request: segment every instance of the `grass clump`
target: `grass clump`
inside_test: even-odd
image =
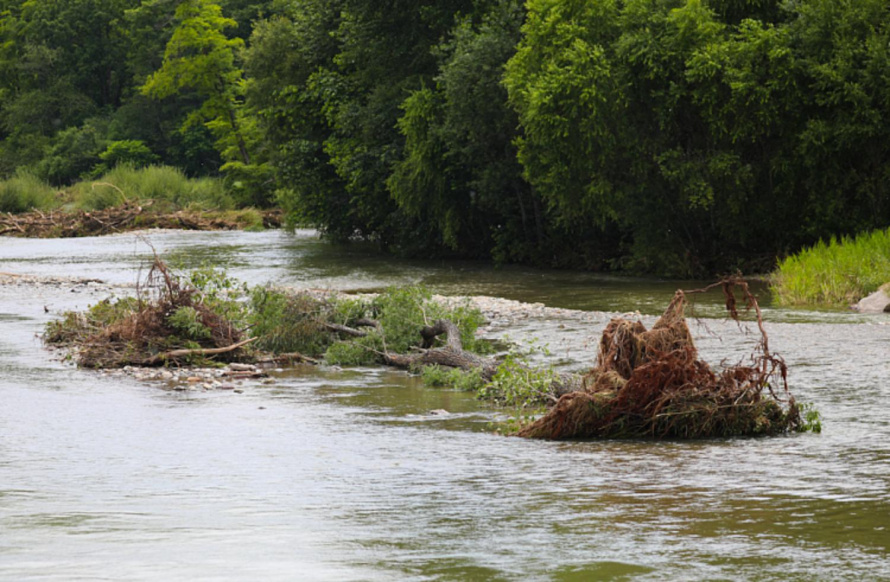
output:
[[[777,303],[786,306],[821,306],[840,307],[853,304],[890,281],[890,228],[867,233],[851,238],[831,239],[827,244],[823,241],[782,261],[773,275],[773,293]]]
[[[27,212],[35,209],[40,210],[47,210],[53,208],[56,204],[55,190],[32,174],[24,172],[20,172],[8,179],[0,181],[0,212],[17,214]]]
[[[229,210],[235,207],[234,199],[226,192],[223,181],[212,178],[189,178],[178,168],[167,166],[152,165],[140,168],[124,164],[116,167],[95,180],[76,184],[71,189],[75,205],[84,210],[101,210],[118,206],[128,201],[144,201],[151,200],[158,205],[158,210],[168,211],[186,208],[201,210]]]

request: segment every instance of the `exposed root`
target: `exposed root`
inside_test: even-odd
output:
[[[677,292],[662,316],[650,331],[640,323],[615,318],[607,327],[601,341],[597,367],[585,376],[583,390],[562,396],[548,414],[522,429],[519,436],[552,439],[651,437],[664,438],[696,438],[720,436],[775,434],[795,429],[800,425],[799,411],[787,388],[787,369],[782,359],[770,353],[759,307],[745,282],[737,278],[730,278],[702,290]],[[699,358],[685,318],[687,294],[706,291],[717,286],[723,287],[730,316],[739,321],[734,288],[742,289],[748,308],[755,308],[761,342],[750,366],[735,365],[718,374]],[[776,384],[781,385],[783,400],[776,392]]]

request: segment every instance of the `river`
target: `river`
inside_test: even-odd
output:
[[[495,435],[491,425],[503,415],[464,393],[424,388],[415,378],[390,370],[298,368],[277,374],[273,385],[253,385],[240,394],[229,391],[169,391],[134,380],[78,370],[42,348],[37,333],[61,310],[86,307],[108,293],[96,285],[0,285],[0,580],[22,580],[890,580],[890,317],[765,308],[771,347],[789,362],[791,388],[799,401],[813,402],[823,415],[823,433],[761,439],[725,439],[694,442],[535,442]],[[361,246],[337,247],[320,242],[311,231],[247,233],[156,232],[148,237],[157,251],[184,268],[212,264],[247,282],[370,291],[389,285],[424,283],[442,294],[484,294],[586,311],[586,318],[527,318],[505,333],[543,340],[569,369],[589,365],[598,333],[614,312],[640,310],[649,325],[680,283],[514,268],[495,269],[472,263],[407,261],[378,257]],[[120,286],[134,283],[151,250],[135,235],[67,240],[0,239],[0,271],[47,277],[89,277]],[[695,326],[699,348],[708,361],[738,360],[757,340],[719,317],[719,299],[702,299],[695,309],[706,318]]]

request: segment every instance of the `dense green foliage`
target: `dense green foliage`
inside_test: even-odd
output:
[[[769,269],[777,258],[832,236],[849,236],[890,225],[890,29],[890,8],[884,0],[461,0],[218,0],[0,0],[0,179],[31,174],[56,186],[99,175],[122,163],[138,166],[162,163],[178,167],[188,176],[221,175],[236,205],[282,205],[294,222],[314,224],[334,239],[366,238],[401,253],[474,257],[558,266],[629,269],[687,276],[737,268]]]
[[[890,228],[863,234],[854,238],[831,239],[827,244],[823,241],[781,261],[774,277],[774,293],[778,302],[783,305],[825,305],[841,307],[851,305],[890,281]]]

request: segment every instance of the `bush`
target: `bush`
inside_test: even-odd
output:
[[[0,181],[0,212],[20,213],[29,211],[35,208],[45,210],[55,206],[55,192],[51,187],[32,174],[24,172],[19,172],[13,177],[4,181]]]
[[[431,291],[421,286],[392,287],[372,301],[371,310],[376,314],[386,339],[386,346],[389,351],[403,353],[419,343],[421,328],[434,324],[437,319],[450,319],[460,329],[463,348],[468,351],[483,353],[487,351],[488,344],[476,339],[476,331],[485,320],[480,311],[467,305],[452,308],[433,301]]]
[[[307,294],[292,294],[269,287],[257,287],[251,292],[250,320],[253,336],[260,338],[256,343],[257,348],[276,353],[290,353],[295,352],[312,356],[321,354],[337,339],[329,330],[325,329],[323,323],[328,317],[330,306],[324,301],[315,298]]]
[[[854,238],[833,239],[827,244],[823,241],[782,261],[773,276],[773,294],[778,304],[787,306],[800,305],[819,305],[840,307],[851,304],[879,288],[882,284],[890,282],[890,228],[862,234]]]
[[[157,162],[159,158],[141,140],[121,140],[111,142],[104,152],[100,153],[99,156],[103,163],[97,166],[98,174],[101,174],[120,165],[126,165],[136,168],[141,168]]]
[[[39,176],[53,184],[60,185],[72,183],[88,173],[100,160],[99,156],[105,146],[104,136],[105,132],[104,123],[100,120],[94,120],[86,123],[81,127],[73,127],[63,130],[54,138],[53,143],[44,157],[36,166],[36,171]]]

